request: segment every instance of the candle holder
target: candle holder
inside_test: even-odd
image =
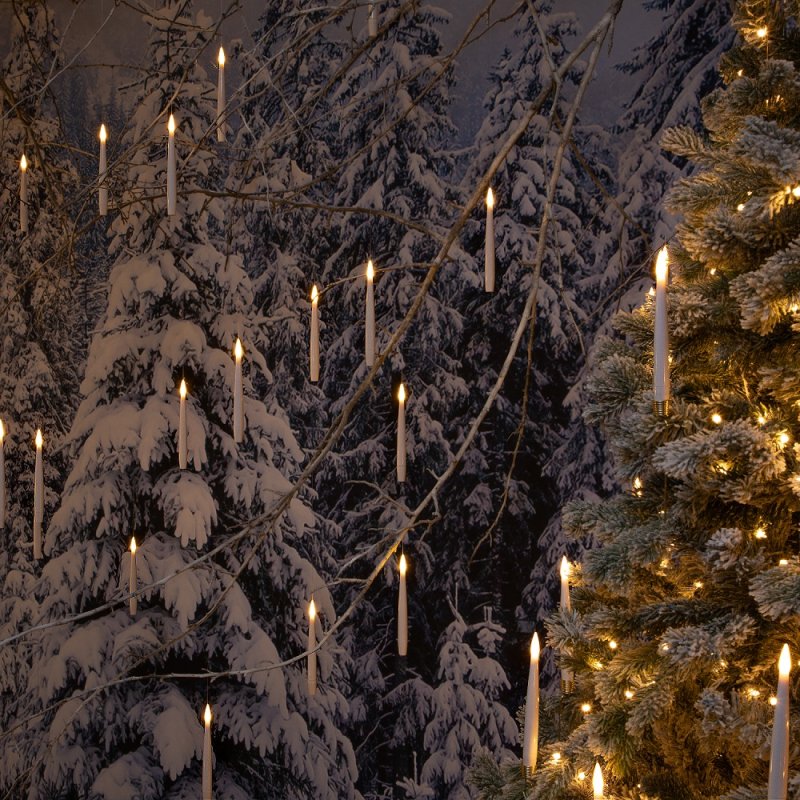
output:
[[[657,416],[664,417],[668,416],[670,412],[670,402],[668,399],[663,401],[653,401],[653,408],[654,412]]]
[[[533,783],[535,772],[535,766],[527,766],[529,765],[521,765],[521,770],[522,776],[525,781],[529,785]]]

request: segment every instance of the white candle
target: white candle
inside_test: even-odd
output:
[[[213,796],[212,791],[212,760],[211,725],[212,715],[210,705],[207,703],[204,713],[204,721],[205,725],[202,767],[202,800],[212,800]]]
[[[318,294],[317,286],[313,285],[311,292],[311,302],[312,306],[311,311],[310,346],[310,380],[316,383],[319,379],[319,337]]]
[[[374,366],[375,352],[375,311],[374,288],[373,284],[374,278],[374,266],[371,259],[367,262],[366,275],[366,311],[365,334],[365,363],[369,367]]]
[[[490,187],[487,192],[486,203],[486,221],[485,244],[485,292],[495,292],[495,242],[493,213],[494,199],[493,193]]]
[[[315,695],[317,687],[317,673],[316,632],[315,628],[316,612],[315,604],[312,597],[309,605],[308,612],[309,621],[308,644],[308,658],[307,667],[308,689],[309,695]]]
[[[0,529],[4,528],[5,524],[6,502],[5,469],[4,448],[5,429],[2,420],[0,420]]]
[[[398,606],[398,654],[403,657],[407,656],[408,640],[408,619],[407,596],[407,585],[406,581],[407,563],[405,555],[402,553],[399,562],[399,583]]]
[[[131,596],[129,602],[129,611],[131,616],[135,616],[137,612],[137,599],[134,595],[137,588],[136,548],[137,547],[135,537],[132,537],[130,545],[130,559],[129,582],[129,593]]]
[[[182,379],[179,390],[180,398],[178,440],[178,457],[180,469],[186,469],[187,465],[187,433],[186,410],[186,403],[187,389],[185,380]]]
[[[106,148],[107,136],[105,125],[101,123],[99,134],[100,147],[99,154],[99,177],[98,202],[100,215],[107,215],[108,207],[108,190],[106,184],[107,160],[107,152]]]
[[[604,796],[604,783],[602,771],[598,761],[596,762],[594,767],[592,780],[593,794],[593,800],[601,800]]]
[[[39,560],[43,557],[42,550],[42,527],[44,508],[44,496],[42,455],[43,439],[41,430],[37,428],[35,440],[36,451],[35,460],[34,491],[33,539],[33,551],[34,559]]]
[[[654,398],[656,411],[660,414],[668,414],[669,406],[670,382],[669,372],[668,346],[667,293],[668,263],[668,251],[666,245],[659,252],[656,265],[655,319],[654,334]]]
[[[405,482],[406,478],[406,433],[405,404],[406,396],[404,384],[401,382],[398,392],[398,411],[397,434],[397,452],[396,456],[397,478],[399,483]]]
[[[234,389],[234,402],[233,425],[234,441],[239,444],[243,439],[243,429],[244,425],[243,408],[243,392],[242,369],[243,347],[239,338],[237,337],[234,348],[235,364]]]
[[[25,155],[23,154],[20,160],[20,229],[22,233],[28,233],[28,203],[27,180],[27,171],[28,163]]]
[[[217,138],[218,142],[224,142],[226,137],[225,132],[225,128],[224,115],[226,103],[225,69],[225,56],[224,49],[220,47],[218,55],[218,69],[217,106]]]
[[[371,0],[369,4],[368,17],[368,33],[369,37],[374,38],[377,34],[377,15],[375,6],[375,2]]]
[[[538,634],[534,633],[532,638],[530,650],[530,664],[527,688],[525,716],[524,723],[523,764],[525,768],[532,771],[536,766],[538,751],[539,705],[539,664],[540,648]]]
[[[561,590],[560,601],[560,606],[562,610],[571,611],[571,602],[569,584],[569,579],[571,568],[566,556],[562,556],[562,560],[560,568],[560,586]],[[561,667],[561,672],[562,692],[571,692],[573,689],[574,677],[571,669]]]
[[[168,122],[168,150],[167,173],[167,215],[173,215],[176,213],[176,161],[175,138],[175,123],[174,116],[170,114]]]
[[[775,708],[769,770],[768,796],[769,800],[787,800],[789,750],[789,708],[790,704],[789,689],[789,678],[791,667],[791,659],[788,644],[784,644],[779,660],[779,677],[777,693],[777,701]]]

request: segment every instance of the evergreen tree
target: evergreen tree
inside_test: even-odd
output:
[[[302,662],[281,664],[305,650],[307,639],[306,606],[312,595],[325,623],[333,620],[333,604],[321,577],[297,549],[302,538],[315,536],[313,513],[301,499],[294,498],[277,518],[272,512],[288,490],[302,452],[271,390],[263,400],[254,396],[251,377],[268,371],[262,354],[267,345],[240,255],[228,249],[224,233],[225,205],[217,194],[225,179],[223,160],[213,151],[214,90],[200,63],[214,26],[208,17],[174,1],[145,17],[153,30],[148,52],[153,65],[133,87],[137,95],[127,138],[129,167],[120,216],[113,225],[116,257],[105,318],[92,343],[81,405],[70,438],[76,461],[46,539],[47,564],[37,591],[42,603],[41,620],[61,623],[31,636],[34,659],[29,700],[15,720],[22,723],[6,745],[10,764],[3,783],[30,797],[176,798],[200,795],[201,713],[207,700],[214,712],[215,794],[227,798],[253,798],[267,785],[278,797],[354,798],[355,763],[351,747],[332,720],[343,714],[347,703],[338,690],[336,647],[324,646],[319,653],[320,679],[317,695],[309,697]],[[246,352],[244,441],[237,446],[231,435],[233,364],[230,353],[238,335]],[[166,120],[170,110],[176,114],[179,181],[177,215],[164,216]],[[179,470],[175,444],[179,422],[177,385],[187,381],[188,469]],[[132,533],[138,537],[137,564],[142,594],[133,619],[125,601],[130,560],[125,554]]]
[[[669,300],[672,406],[669,416],[655,416],[652,406],[653,302],[616,320],[624,339],[604,342],[590,384],[589,423],[604,425],[614,454],[615,477],[629,489],[601,503],[575,503],[565,519],[574,537],[595,537],[599,546],[586,553],[573,597],[575,613],[555,615],[549,626],[550,640],[576,672],[576,692],[549,705],[549,735],[531,793],[552,799],[582,796],[578,772],[589,773],[596,757],[603,759],[613,795],[632,798],[750,800],[765,798],[773,711],[768,700],[775,688],[778,656],[784,641],[798,653],[796,523],[798,511],[797,382],[792,365],[796,359],[798,215],[794,188],[799,175],[800,141],[795,103],[799,87],[798,2],[777,3],[741,2],[734,11],[737,44],[720,62],[724,84],[704,104],[704,136],[687,127],[674,129],[663,140],[671,152],[691,160],[697,171],[672,191],[671,208],[683,216],[671,252],[672,272]],[[796,753],[791,753],[789,797],[796,795],[798,782]],[[593,710],[582,719],[577,707],[588,702]],[[800,722],[795,708],[791,721],[793,731]]]

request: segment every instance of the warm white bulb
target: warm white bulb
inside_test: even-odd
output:
[[[618,645],[619,644],[613,639],[609,641],[608,645],[610,649],[615,650],[617,649]]]
[[[130,546],[130,550],[132,554],[135,554],[137,547],[135,537],[132,537],[131,540]]]
[[[38,449],[41,449],[43,445],[43,437],[40,429],[37,429],[35,436],[35,444]]]
[[[633,698],[634,694],[632,690],[628,689],[624,691],[624,694],[625,698],[629,700]]]
[[[531,642],[530,651],[531,660],[538,662],[540,655],[540,646],[539,642],[538,633],[534,632]]]
[[[404,403],[406,398],[406,394],[405,387],[403,383],[401,383],[398,390],[398,399],[400,403]]]
[[[20,167],[21,171],[25,172],[27,169],[28,163],[25,155],[23,153],[20,160]]]
[[[756,33],[757,37],[762,39],[767,37],[768,31],[768,30],[766,26],[762,26],[756,30]]]
[[[206,727],[209,727],[211,723],[212,715],[211,709],[208,703],[205,708],[204,715],[204,719]]]
[[[493,209],[494,203],[494,196],[491,187],[487,191],[486,204],[488,209]]]
[[[367,264],[366,273],[367,280],[371,283],[374,279],[374,272],[375,272],[373,263],[371,259],[369,259]]]
[[[101,124],[99,132],[99,138],[100,142],[105,143],[107,139],[107,133],[105,125]]]
[[[784,678],[788,678],[791,668],[791,658],[788,644],[784,644],[781,653],[779,660],[779,677]]]
[[[316,615],[316,608],[314,600],[312,598],[309,604],[308,613],[309,619],[312,623],[315,619]]]
[[[588,714],[591,710],[591,705],[588,703],[583,703],[581,706],[581,710],[584,714]]]
[[[711,419],[713,423],[718,425],[722,423],[723,419],[721,415],[717,412],[716,412],[712,414]]]
[[[175,120],[173,114],[170,114],[168,122],[168,131],[170,135],[174,135],[175,129]]]
[[[656,274],[656,279],[659,284],[662,284],[666,283],[668,271],[668,250],[665,244],[659,251],[656,262],[656,266],[655,270]]]
[[[401,576],[405,576],[407,571],[407,563],[405,555],[402,553],[399,562],[399,571]]]
[[[220,67],[224,67],[225,63],[225,55],[223,47],[220,47],[218,55],[218,63]]]
[[[187,388],[186,383],[184,379],[182,379],[179,389],[180,398],[185,399],[187,395]]]
[[[234,355],[237,360],[241,360],[243,356],[243,347],[241,343],[241,340],[237,337],[234,347]]]

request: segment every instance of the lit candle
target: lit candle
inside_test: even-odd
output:
[[[569,584],[569,579],[571,568],[566,556],[562,556],[562,560],[560,568],[561,589],[560,606],[563,611],[571,611],[571,604]],[[572,670],[562,667],[561,672],[561,680],[562,692],[567,693],[573,691],[573,684],[574,680]]]
[[[311,304],[312,302],[311,315],[310,344],[310,380],[316,383],[319,379],[319,337],[318,294],[317,286],[313,285],[311,292]]]
[[[202,770],[202,800],[212,800],[212,759],[211,726],[212,714],[209,703],[207,704],[204,713],[204,724],[205,722]]]
[[[43,557],[42,550],[42,527],[44,508],[43,466],[42,457],[43,437],[40,429],[37,429],[35,439],[36,454],[35,459],[34,492],[33,540],[33,551],[34,559],[39,560]]]
[[[373,366],[375,357],[375,311],[374,288],[373,284],[374,278],[374,266],[371,259],[367,262],[366,275],[366,313],[365,336],[365,362],[368,367]]]
[[[398,411],[397,434],[397,453],[396,457],[397,477],[399,483],[405,482],[406,478],[406,433],[405,406],[406,394],[404,384],[401,382],[398,392]]]
[[[309,623],[308,642],[308,676],[308,689],[309,695],[315,695],[317,687],[317,673],[316,632],[315,627],[316,613],[316,609],[314,601],[312,596],[308,610]]]
[[[375,37],[377,34],[377,17],[375,5],[375,1],[371,0],[369,3],[368,18],[368,33],[369,37]]]
[[[791,665],[791,659],[788,644],[784,644],[779,659],[779,677],[773,727],[769,771],[768,795],[769,800],[787,800],[789,746],[789,680]]]
[[[187,433],[186,410],[186,403],[187,389],[185,380],[182,379],[179,390],[180,398],[178,440],[178,457],[180,469],[186,469],[187,465]]]
[[[23,154],[20,160],[20,229],[22,233],[28,233],[28,203],[27,180],[27,171],[28,163],[25,155]]]
[[[407,563],[405,555],[402,553],[399,562],[399,581],[398,608],[398,654],[403,657],[407,656],[408,638],[408,619],[407,596],[407,585],[406,581]]]
[[[108,210],[108,190],[106,184],[107,160],[107,152],[106,148],[107,136],[105,125],[101,123],[99,134],[100,147],[99,154],[99,186],[98,195],[99,211],[100,215],[105,215]]]
[[[486,203],[486,221],[485,244],[485,292],[494,292],[495,288],[495,251],[493,211],[494,201],[493,191],[490,187],[487,192]]]
[[[535,631],[532,638],[530,649],[530,664],[527,688],[525,716],[524,723],[523,764],[529,774],[535,770],[538,752],[539,702],[539,664],[540,648],[538,635]]]
[[[168,122],[168,151],[167,174],[167,215],[173,215],[176,213],[176,161],[175,138],[175,123],[174,116],[170,114]]]
[[[4,448],[5,429],[2,420],[0,420],[0,529],[4,528],[5,524],[6,502],[5,471]]]
[[[225,134],[225,124],[223,119],[226,102],[225,69],[225,56],[224,49],[220,47],[218,55],[218,69],[217,106],[217,138],[218,142],[224,142],[226,137]]]
[[[669,373],[668,348],[667,291],[668,265],[668,251],[666,245],[658,252],[656,267],[655,322],[654,333],[654,408],[657,414],[666,415],[669,411],[670,378]]]
[[[593,800],[601,800],[604,796],[604,783],[602,771],[598,761],[596,763],[593,772],[592,784],[593,790]]]
[[[129,611],[131,616],[135,616],[137,612],[137,599],[134,595],[137,587],[136,549],[137,548],[135,537],[132,537],[130,545],[130,559],[129,582],[129,593],[131,596],[129,602]]]
[[[243,439],[243,392],[242,369],[243,347],[239,338],[237,337],[234,348],[235,364],[233,430],[235,443],[240,443]]]

